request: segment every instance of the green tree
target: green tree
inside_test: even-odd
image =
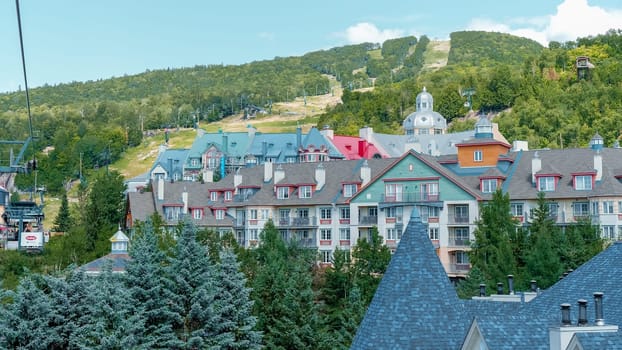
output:
[[[92,251],[98,248],[97,251],[101,251],[101,256],[108,248],[108,233],[113,231],[115,226],[119,225],[122,221],[123,215],[124,196],[125,186],[123,177],[116,171],[105,172],[103,171],[96,174],[95,178],[90,187],[88,193],[88,197],[85,209],[83,224],[88,227],[87,234],[87,248]]]
[[[352,253],[354,263],[353,270],[354,285],[360,289],[361,297],[367,306],[370,302],[391,259],[391,253],[388,247],[383,244],[383,239],[379,234],[376,226],[371,231],[369,239],[359,238],[355,247]]]
[[[61,199],[61,205],[58,213],[54,221],[54,225],[53,230],[57,232],[68,232],[73,225],[73,221],[70,214],[67,196],[67,192],[63,192]]]
[[[565,270],[571,269],[575,269],[603,250],[606,245],[600,234],[599,227],[592,224],[590,219],[582,220],[575,224],[565,227],[560,252],[561,259]]]
[[[485,278],[481,270],[475,265],[469,272],[466,278],[461,280],[457,284],[456,289],[459,297],[463,299],[469,299],[475,296],[479,296],[480,288],[480,284],[485,283]]]
[[[510,237],[516,228],[516,223],[510,212],[510,202],[509,195],[503,193],[499,188],[493,195],[492,200],[486,203],[480,204],[480,217],[476,222],[477,226],[474,232],[475,240],[472,244],[472,249],[469,253],[470,261],[473,267],[478,267],[482,272],[485,277],[486,283],[488,288],[494,288],[497,282],[504,281],[509,274],[516,275],[516,260],[514,256],[510,242]]]

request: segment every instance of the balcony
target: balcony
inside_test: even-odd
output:
[[[378,217],[376,216],[361,216],[359,220],[359,225],[377,225],[378,221]]]
[[[318,245],[316,239],[316,232],[308,232],[302,233],[294,231],[288,231],[282,235],[283,240],[288,243],[294,243],[300,247],[307,248],[317,248]]]
[[[470,217],[467,215],[456,215],[450,214],[448,217],[448,224],[468,224],[470,221]]]
[[[317,217],[289,217],[287,218],[280,218],[278,221],[278,227],[312,227],[317,226]]]
[[[469,238],[468,237],[456,236],[451,236],[450,234],[448,245],[451,247],[470,247],[471,243]]]
[[[426,193],[414,192],[412,193],[408,193],[386,194],[382,194],[380,202],[389,203],[406,203],[429,202],[436,202],[440,201],[440,192],[436,193]]]
[[[470,270],[470,264],[468,263],[451,263],[449,266],[449,272],[454,273],[463,273],[465,274],[469,272]]]

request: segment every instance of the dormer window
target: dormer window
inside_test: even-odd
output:
[[[300,186],[299,189],[299,198],[311,198],[312,196],[312,187],[307,185],[303,186]]]
[[[555,191],[556,179],[555,177],[551,176],[544,176],[542,177],[538,177],[538,190],[541,191]]]
[[[481,182],[481,186],[482,192],[487,193],[492,193],[496,191],[497,189],[498,183],[498,179],[494,178],[492,179],[482,179]]]
[[[353,196],[356,193],[357,189],[357,184],[344,184],[343,187],[343,193],[344,197],[348,198]]]
[[[574,188],[576,190],[592,190],[593,188],[593,174],[573,174],[573,178]]]
[[[483,160],[483,152],[481,150],[478,150],[474,151],[474,161],[477,162],[482,162]]]
[[[199,208],[197,208],[192,210],[193,217],[195,220],[199,220],[202,219],[203,210]]]
[[[224,218],[225,211],[221,209],[217,209],[216,211],[215,209],[215,216],[217,220],[223,220]]]
[[[280,199],[288,199],[289,197],[289,187],[283,187],[283,186],[277,188],[277,198]]]
[[[231,201],[232,199],[232,191],[225,191],[225,201]]]
[[[213,201],[217,201],[218,199],[218,192],[214,191],[210,192],[210,200]]]

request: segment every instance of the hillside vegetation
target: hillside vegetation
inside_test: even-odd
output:
[[[192,128],[195,123],[210,131],[233,128],[244,128],[247,124],[262,121],[265,132],[292,129],[296,125],[329,125],[339,134],[356,135],[360,126],[369,125],[379,132],[399,132],[403,118],[414,110],[414,99],[425,85],[435,98],[435,109],[451,121],[459,121],[469,110],[461,93],[466,88],[475,89],[472,108],[477,111],[501,113],[497,120],[507,140],[526,139],[532,147],[565,147],[585,145],[597,130],[610,146],[622,130],[621,105],[622,55],[620,31],[611,31],[606,34],[565,43],[552,43],[545,48],[530,40],[505,34],[480,32],[457,32],[452,34],[450,43],[431,42],[426,36],[392,39],[381,44],[367,43],[311,52],[299,57],[283,57],[236,66],[206,66],[150,71],[136,75],[96,81],[47,86],[31,90],[34,127],[38,137],[35,149],[47,148],[49,153],[38,155],[39,183],[44,183],[50,194],[59,193],[65,184],[78,178],[81,168],[85,174],[115,162],[142,143],[145,135],[161,132],[165,128]],[[0,115],[5,125],[0,131],[0,139],[25,139],[28,134],[24,92],[0,94]],[[595,66],[586,80],[578,80],[574,65],[576,56],[587,55]],[[16,183],[23,189],[33,185],[34,178],[21,175]],[[10,150],[0,148],[0,162],[9,158]]]

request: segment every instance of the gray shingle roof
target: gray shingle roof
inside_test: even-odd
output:
[[[428,236],[426,226],[422,223],[417,210],[413,210],[413,214],[403,236],[352,343],[351,349],[458,349],[464,337],[470,320],[465,317],[454,289],[451,284]]]

